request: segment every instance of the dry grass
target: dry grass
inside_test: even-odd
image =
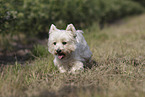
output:
[[[95,66],[91,69],[86,69],[85,71],[75,75],[64,73],[66,74],[60,74],[54,66],[52,61],[53,59],[52,54],[47,57],[39,58],[31,63],[26,63],[26,66],[22,66],[16,62],[14,66],[1,66],[0,73],[0,97],[14,97],[18,96],[25,97],[30,97],[34,96],[39,97],[144,97],[145,95],[145,14],[140,16],[134,17],[130,19],[123,20],[124,24],[119,25],[115,25],[108,27],[103,30],[98,30],[95,25],[84,32],[91,32],[84,35],[89,44],[90,48],[93,53],[93,59],[97,62],[98,66]]]

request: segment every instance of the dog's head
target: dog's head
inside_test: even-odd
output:
[[[60,30],[56,28],[57,27],[52,24],[49,31],[48,47],[49,52],[53,54],[54,55],[56,55],[59,59],[63,59],[63,58],[67,57],[67,55],[74,51],[75,51],[76,47],[76,38],[75,40],[76,35],[76,31],[75,27],[71,24],[68,25],[66,29],[67,30]]]

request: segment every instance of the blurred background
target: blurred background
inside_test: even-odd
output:
[[[103,29],[104,25],[112,23],[116,21],[125,17],[141,14],[141,13],[145,12],[145,1],[143,0],[0,0],[0,64],[6,64],[21,60],[23,62],[29,59],[31,55],[32,51],[35,56],[37,56],[47,54],[44,48],[36,44],[42,44],[46,46],[47,46],[47,41],[49,28],[52,23],[56,25],[59,28],[65,29],[66,25],[70,23],[73,23],[77,29],[87,29],[93,24],[97,24],[98,29]],[[39,48],[41,52],[36,51],[38,50]]]

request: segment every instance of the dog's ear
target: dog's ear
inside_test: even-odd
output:
[[[53,24],[52,24],[49,31],[49,34],[56,30],[57,30],[56,26]]]
[[[74,26],[72,25],[74,24],[69,24],[66,29],[66,31],[76,32],[76,30]]]
[[[76,36],[76,30],[73,24],[69,24],[66,29],[66,31],[71,31],[73,33],[74,39]]]

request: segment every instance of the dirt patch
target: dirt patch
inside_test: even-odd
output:
[[[17,39],[12,41],[8,43],[11,47],[13,49],[9,49],[6,47],[0,47],[0,66],[1,64],[6,65],[10,65],[11,63],[11,65],[15,63],[16,62],[21,63],[19,64],[24,64],[26,61],[31,60],[32,57],[31,52],[33,49],[34,45],[38,44],[43,45],[47,45],[47,39],[30,38],[29,38],[24,40],[26,41],[25,42],[17,40]]]

